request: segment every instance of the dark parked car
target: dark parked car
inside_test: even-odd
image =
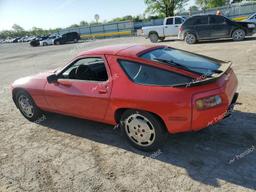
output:
[[[18,41],[21,37],[17,37],[13,39],[12,43],[17,43]]]
[[[239,41],[244,40],[245,36],[249,36],[253,34],[255,31],[255,24],[251,22],[239,22],[233,21],[223,16],[215,15],[197,15],[199,16],[194,16],[189,18],[181,25],[179,35],[179,39],[185,40],[187,44],[193,44],[197,42],[199,40],[216,39],[223,38],[231,38],[235,41]]]
[[[55,39],[54,42],[55,45],[64,44],[70,42],[74,42],[74,43],[78,42],[79,38],[80,40],[80,35],[76,32],[68,32],[70,33],[66,33]]]
[[[40,45],[40,41],[47,39],[49,36],[39,36],[30,41],[30,45],[34,47],[39,46]]]

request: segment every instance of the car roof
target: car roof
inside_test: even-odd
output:
[[[94,49],[82,52],[77,56],[94,55],[115,55],[131,57],[137,57],[137,55],[143,52],[153,49],[161,48],[166,46],[158,46],[146,44],[127,44],[125,45],[121,45],[107,46]]]
[[[204,15],[197,14],[199,15],[194,15],[188,18],[200,17],[209,16],[219,16],[226,17],[222,15],[210,14],[202,14]]]

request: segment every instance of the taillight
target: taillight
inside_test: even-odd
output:
[[[220,96],[219,95],[215,95],[217,96],[214,96],[203,98],[196,100],[196,107],[199,111],[200,110],[211,108],[221,104],[222,102],[222,100]]]
[[[180,26],[179,31],[182,32],[183,30],[182,26]]]

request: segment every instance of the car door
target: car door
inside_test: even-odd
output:
[[[174,18],[167,18],[166,21],[164,28],[164,35],[167,36],[173,36],[178,34],[175,29],[174,22]]]
[[[210,38],[210,31],[209,26],[208,17],[207,15],[205,16],[199,16],[195,17],[193,23],[195,30],[197,34],[197,38],[200,39],[206,39]]]
[[[63,34],[61,38],[62,43],[66,43],[67,41],[67,34]]]
[[[65,41],[69,42],[73,40],[72,36],[73,38],[73,33],[68,33],[67,36],[67,40]]]
[[[209,16],[210,32],[210,37],[213,38],[218,38],[229,37],[230,32],[232,27],[227,23],[225,18],[223,16],[215,15],[211,15]]]
[[[49,105],[54,107],[54,111],[64,114],[95,120],[102,120],[108,107],[111,89],[111,80],[110,71],[107,63],[104,57],[94,56],[96,57],[91,57],[79,58],[73,62],[66,68],[58,74],[58,81],[51,84],[47,83],[45,90],[46,99]],[[88,69],[83,72],[83,71],[79,69]]]

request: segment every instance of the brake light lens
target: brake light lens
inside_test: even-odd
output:
[[[184,31],[183,30],[182,25],[179,29],[180,32]]]
[[[196,100],[196,107],[199,111],[200,110],[211,108],[221,104],[222,102],[222,100],[220,96],[218,95],[214,96],[213,96],[200,99]]]

